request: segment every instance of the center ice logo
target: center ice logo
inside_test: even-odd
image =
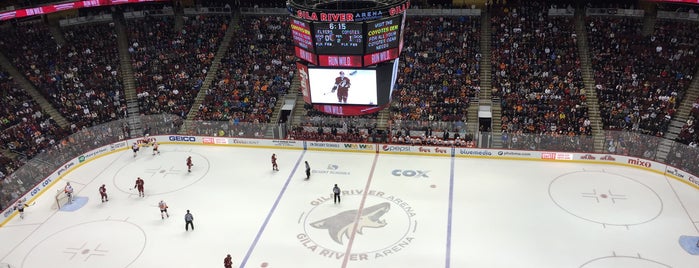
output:
[[[302,213],[299,223],[304,231],[297,234],[297,239],[302,246],[313,253],[323,257],[341,260],[345,258],[351,261],[371,260],[396,255],[409,246],[415,238],[417,222],[415,218],[416,213],[408,202],[398,197],[379,191],[373,190],[366,192],[365,207],[359,211],[358,207],[366,191],[357,189],[342,191],[342,205],[334,205],[332,194],[318,197],[310,202],[310,209]],[[346,256],[350,244],[352,253]],[[349,239],[353,239],[351,244]]]
[[[353,227],[355,218],[359,210],[348,210],[310,224],[313,227],[320,229],[327,229],[330,236],[333,240],[339,244],[343,245],[343,237],[350,238],[350,233]],[[364,209],[357,225],[357,234],[363,234],[363,228],[381,228],[387,225],[386,221],[381,219],[384,214],[390,210],[390,203],[385,202]]]

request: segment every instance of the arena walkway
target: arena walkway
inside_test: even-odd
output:
[[[609,267],[699,267],[699,248],[693,253],[690,244],[697,242],[699,219],[699,194],[695,188],[662,175],[628,167],[609,165],[371,154],[176,145],[162,145],[162,155],[152,156],[149,149],[142,150],[136,158],[130,151],[120,151],[93,160],[71,172],[28,207],[24,219],[16,217],[0,229],[0,263],[19,268],[55,267],[82,268],[223,267],[223,257],[233,255],[234,267],[324,268],[331,267],[576,267],[592,268]],[[69,180],[78,193],[74,203],[57,210],[53,195]],[[187,209],[194,215],[195,231],[185,231],[184,216]],[[136,177],[145,179],[145,197],[139,197],[133,188]],[[162,200],[168,202],[170,218],[161,219],[157,204]],[[341,203],[334,205],[331,189],[335,183],[343,190]],[[101,203],[97,187],[106,184],[109,202]],[[270,155],[277,153],[280,171],[271,171]],[[305,180],[304,161],[308,161],[312,170],[311,180]],[[184,161],[190,155],[195,163],[192,172],[187,172]]]

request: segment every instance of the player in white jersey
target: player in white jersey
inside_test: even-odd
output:
[[[64,193],[68,196],[69,202],[70,203],[74,202],[73,201],[73,194],[74,190],[72,186],[71,187],[70,182],[67,182],[65,187],[64,188]]]
[[[15,206],[15,211],[16,209],[19,213],[21,219],[25,218],[24,217],[24,208],[29,206],[26,204],[24,199],[20,199]]]
[[[170,218],[167,210],[168,208],[167,204],[162,200],[159,203],[160,212],[161,214],[161,218],[164,219],[166,217]]]
[[[137,143],[134,143],[132,146],[133,154],[134,152],[134,157],[136,157],[140,147],[139,146]]]
[[[159,148],[159,144],[157,142],[153,142],[153,149],[152,147],[153,152],[152,155],[156,155],[156,152],[159,156],[160,153]]]

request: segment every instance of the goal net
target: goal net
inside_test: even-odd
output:
[[[59,209],[61,208],[70,202],[68,195],[62,190],[57,190],[57,192],[55,196],[55,201],[53,206],[51,206],[55,209]]]

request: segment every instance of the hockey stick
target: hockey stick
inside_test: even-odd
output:
[[[334,89],[329,92],[327,92],[323,93],[323,96],[325,96],[329,94],[334,94],[335,93],[335,89]]]

